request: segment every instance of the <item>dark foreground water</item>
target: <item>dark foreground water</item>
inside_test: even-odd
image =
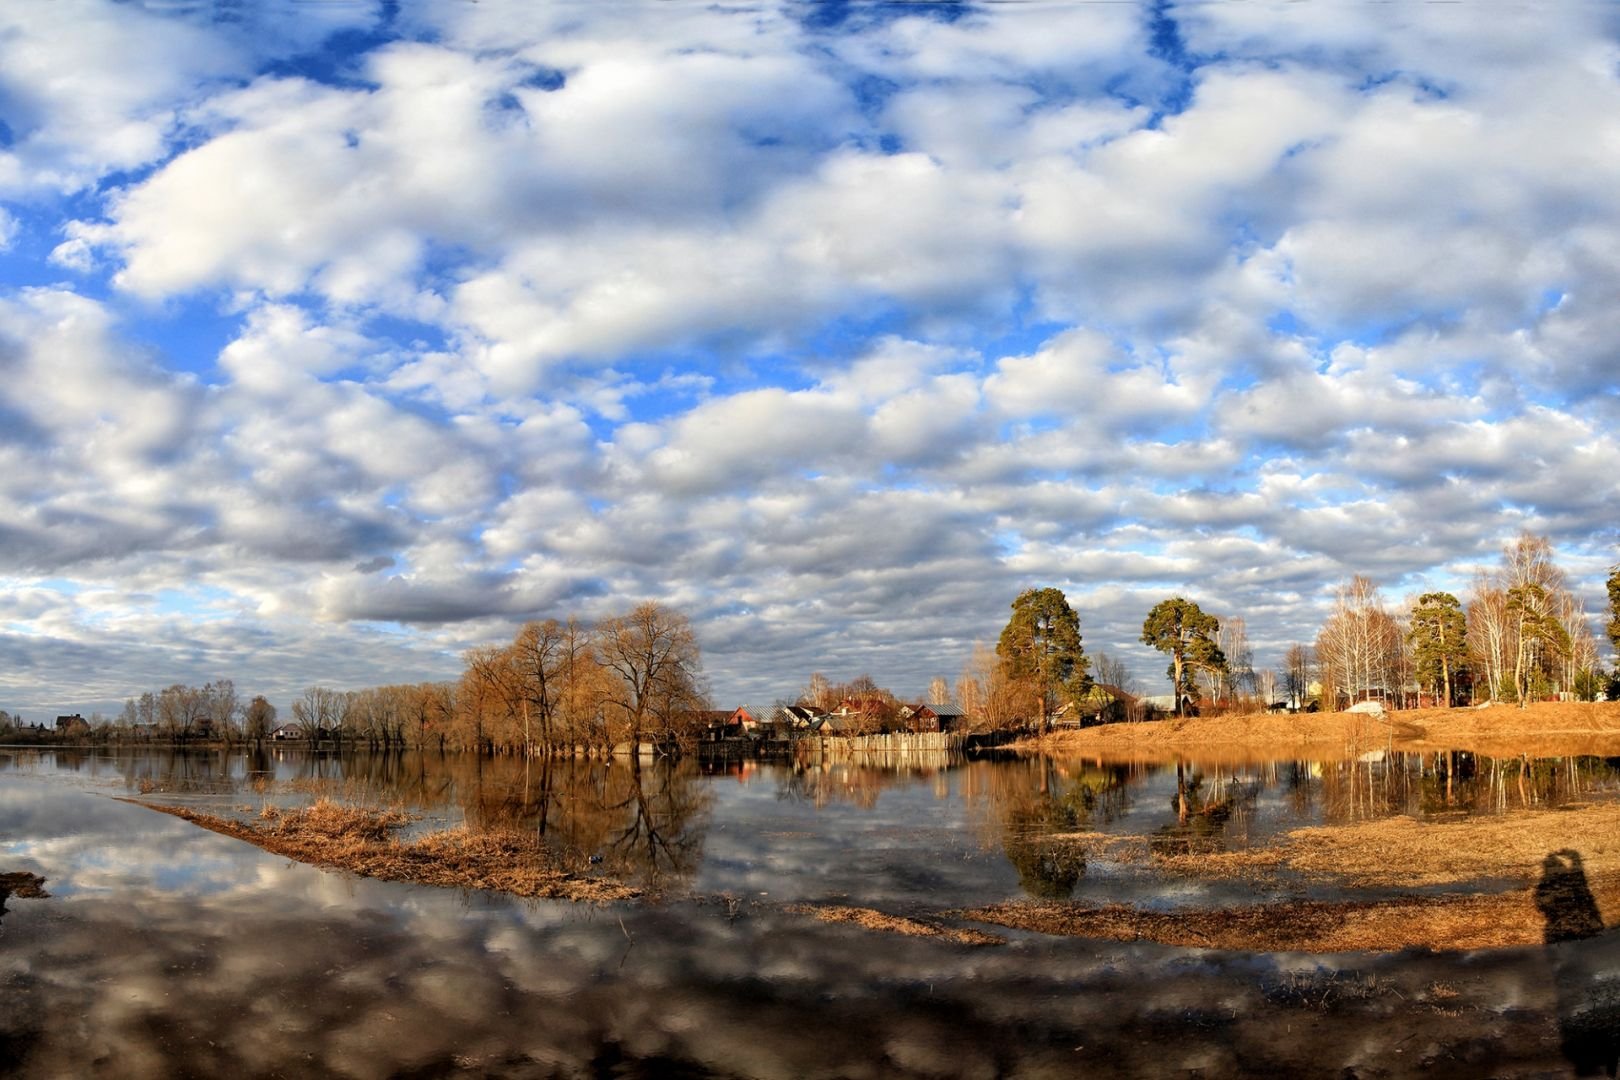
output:
[[[495,761],[470,759],[0,752],[0,872],[43,875],[48,898],[10,898],[0,919],[0,1066],[27,1076],[323,1075],[820,1076],[1322,1075],[1561,1076],[1600,1062],[1620,1016],[1620,935],[1492,953],[1311,956],[1226,953],[1006,933],[1007,945],[978,948],[830,925],[780,910],[777,901],[834,901],[903,914],[1012,898],[1136,890],[1151,903],[1187,902],[1172,884],[1136,880],[1107,864],[1060,865],[1041,843],[1054,832],[1126,830],[1188,844],[1240,844],[1283,827],[1394,811],[1443,818],[1612,797],[1616,777],[1607,762],[1410,761],[1163,768],[1018,762],[728,771]],[[433,820],[534,828],[586,866],[608,866],[662,890],[659,903],[600,908],[375,882],[314,870],[111,796],[135,795],[239,813],[320,793],[406,802]],[[1206,812],[1181,822],[1182,799]]]

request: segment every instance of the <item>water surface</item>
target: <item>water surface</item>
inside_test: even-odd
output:
[[[1472,955],[1288,956],[1224,953],[1010,934],[1004,947],[977,948],[824,924],[780,910],[774,900],[835,900],[899,911],[1118,886],[1103,870],[1042,864],[1042,839],[1076,830],[1178,830],[1182,797],[1232,809],[1208,830],[1218,843],[1247,843],[1271,829],[1393,811],[1445,817],[1611,797],[1616,777],[1607,762],[1453,765],[1449,802],[1428,761],[1203,767],[1065,766],[1033,761],[948,763],[908,768],[763,766],[706,772],[691,762],[632,770],[622,764],[344,756],[0,751],[0,871],[42,874],[49,898],[9,900],[0,921],[0,1059],[15,1074],[48,1076],[295,1075],[957,1076],[1294,1074],[1568,1075],[1567,1034],[1604,1007],[1620,957],[1615,933],[1564,945]],[[662,903],[594,907],[369,881],[303,866],[113,797],[143,793],[237,813],[326,791],[357,800],[388,794],[438,821],[533,828],[583,859],[596,853],[663,889]],[[722,892],[750,901],[734,906],[713,901]]]

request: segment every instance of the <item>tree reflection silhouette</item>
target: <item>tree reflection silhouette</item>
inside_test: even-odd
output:
[[[1086,852],[1081,842],[1061,836],[1091,827],[1098,816],[1108,821],[1123,810],[1125,803],[1124,775],[1118,770],[1083,770],[1066,774],[1050,759],[1042,758],[1030,762],[1030,767],[1039,771],[1037,778],[1019,777],[1012,783],[995,785],[991,796],[997,808],[1004,853],[1018,873],[1021,887],[1032,896],[1043,899],[1066,899],[1071,896],[1086,868]]]

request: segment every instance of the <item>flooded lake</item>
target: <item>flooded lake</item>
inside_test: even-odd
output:
[[[1572,1072],[1571,1020],[1610,1022],[1608,987],[1620,964],[1615,932],[1565,944],[1474,953],[1309,955],[1224,952],[996,931],[1006,944],[981,948],[821,922],[789,910],[796,903],[850,905],[904,916],[1025,898],[1173,906],[1246,902],[1309,887],[1288,881],[1191,883],[1097,854],[1077,862],[1055,840],[1072,834],[1129,835],[1172,850],[1239,850],[1293,829],[1403,815],[1439,823],[1620,800],[1620,760],[1373,754],[1363,760],[1161,764],[1011,760],[804,764],[533,761],[465,756],[0,749],[0,872],[43,876],[45,897],[11,896],[0,922],[0,1062],[22,1075],[490,1075],[889,1076],[1354,1074],[1563,1075]],[[134,798],[242,817],[323,797],[412,810],[418,830],[458,824],[531,830],[581,873],[613,875],[656,892],[656,902],[593,906],[372,881],[304,866],[118,798]]]

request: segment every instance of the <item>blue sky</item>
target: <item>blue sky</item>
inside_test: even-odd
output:
[[[814,669],[916,692],[995,636],[1022,587],[1059,585],[1079,611],[1088,648],[1126,657],[1144,685],[1163,667],[1134,644],[1147,608],[1177,591],[1247,623],[1262,667],[1315,633],[1334,584],[1365,572],[1396,606],[1410,592],[1465,585],[1521,529],[1549,535],[1593,613],[1616,546],[1620,218],[1620,40],[1604,6],[1494,9],[1489,21],[1451,5],[389,4],[144,5],[80,2],[11,7],[0,21],[0,706],[28,714],[103,708],[150,687],[225,677],[283,704],[302,688],[451,677],[466,647],[505,638],[527,617],[598,616],[651,597],[693,617],[720,703],[790,696]]]

